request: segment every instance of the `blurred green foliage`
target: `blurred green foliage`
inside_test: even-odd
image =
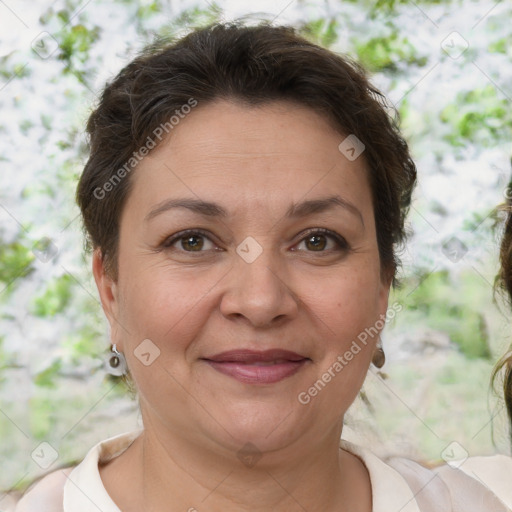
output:
[[[488,289],[482,287],[481,279],[475,272],[466,271],[455,278],[446,269],[426,274],[420,277],[409,277],[402,284],[402,288],[394,292],[394,300],[398,300],[404,306],[404,310],[400,315],[400,324],[413,326],[417,329],[434,329],[448,334],[451,340],[456,343],[463,354],[470,359],[477,358],[491,359],[492,355],[489,343],[489,332],[486,319],[483,313],[485,304],[489,302],[489,296]]]
[[[442,110],[440,116],[441,121],[451,125],[452,129],[444,138],[453,146],[463,147],[470,143],[478,144],[486,147],[493,146],[502,141],[510,141],[512,137],[512,111],[510,107],[510,101],[500,95],[492,83],[481,89],[461,92],[457,94],[456,103],[449,105]]]
[[[361,41],[355,40],[354,43],[358,59],[366,68],[373,72],[397,72],[402,66],[424,66],[428,60],[427,56],[418,56],[418,51],[411,43],[406,36],[400,36],[398,30],[393,30],[389,35],[380,37],[375,37],[365,41]]]
[[[82,62],[86,61],[88,57],[88,53],[92,44],[98,40],[100,30],[99,26],[92,29],[88,29],[83,24],[79,24],[70,27],[64,30],[59,34],[60,38],[59,44],[61,53],[58,57],[66,62],[71,66],[72,60],[78,60]]]
[[[54,360],[52,364],[45,369],[34,376],[33,382],[38,386],[52,389],[56,388],[58,379],[56,378],[58,375],[62,367],[62,363],[61,360]]]
[[[26,246],[23,234],[20,234],[20,238],[12,242],[0,242],[0,285],[2,290],[0,294],[0,299],[5,301],[20,283],[19,279],[30,275],[33,270],[31,264],[35,258],[30,249]]]
[[[305,23],[302,27],[301,30],[304,36],[313,41],[325,47],[330,48],[338,39],[339,22],[335,18],[327,19],[322,18]]]
[[[57,278],[51,282],[43,294],[34,298],[31,311],[35,316],[44,317],[51,317],[63,311],[68,305],[72,296],[74,280],[70,276],[66,274]]]

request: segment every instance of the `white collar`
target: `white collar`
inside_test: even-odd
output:
[[[64,487],[64,512],[121,512],[107,492],[102,482],[98,466],[100,461],[104,462],[113,458],[128,448],[142,431],[138,430],[113,437],[103,441],[94,446],[87,454],[81,463],[69,474],[68,479]],[[368,450],[344,440],[340,440],[340,447],[349,452],[359,457],[365,465],[370,475],[373,499],[373,512],[388,512],[392,510],[399,510],[403,512],[420,512],[412,491],[404,478],[394,469]]]

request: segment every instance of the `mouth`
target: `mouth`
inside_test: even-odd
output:
[[[295,374],[311,359],[297,353],[285,350],[277,349],[263,351],[241,350],[234,350],[225,352],[203,359],[211,367],[215,370],[223,374],[231,377],[243,383],[256,384],[270,384],[278,382]]]

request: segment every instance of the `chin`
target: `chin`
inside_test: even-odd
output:
[[[239,449],[249,443],[262,452],[273,451],[286,447],[301,437],[306,426],[304,420],[304,411],[299,409],[301,405],[297,403],[293,404],[293,409],[289,403],[278,403],[270,404],[263,401],[247,401],[236,404],[231,403],[230,406],[218,412],[215,416],[224,418],[222,424],[226,429],[221,432],[222,436],[232,449]]]

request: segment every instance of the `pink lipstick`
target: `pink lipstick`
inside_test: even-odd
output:
[[[230,376],[243,383],[258,384],[270,384],[278,382],[296,373],[310,359],[294,352],[278,349],[273,349],[264,351],[242,350],[233,350],[221,353],[204,359],[210,366],[221,373]]]

